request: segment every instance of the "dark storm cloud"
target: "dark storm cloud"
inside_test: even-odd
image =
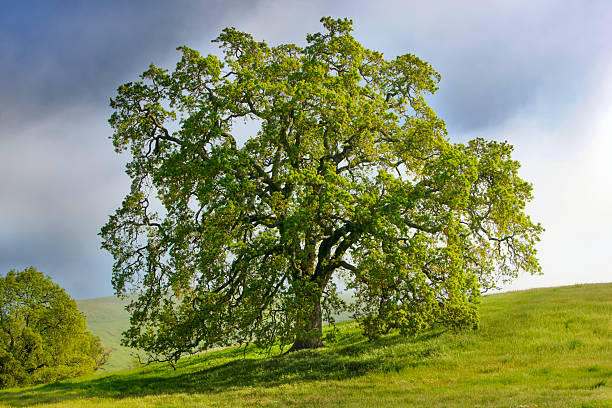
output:
[[[74,103],[107,104],[112,92],[122,80],[133,80],[133,71],[142,72],[153,58],[162,58],[184,42],[202,34],[210,37],[209,30],[217,30],[215,22],[230,9],[232,3],[217,1],[178,3],[163,1],[134,2],[130,1],[108,1],[92,2],[70,1],[41,1],[37,2],[10,2],[4,5],[0,18],[0,43],[3,51],[0,57],[0,113],[2,122],[12,122],[17,119],[37,120],[38,116],[52,113],[59,107]]]
[[[124,159],[115,156],[107,139],[111,132],[106,123],[109,114],[108,101],[121,83],[135,79],[150,63],[176,59],[176,46],[205,37],[209,42],[219,31],[220,18],[233,11],[234,3],[220,1],[171,3],[162,1],[134,2],[41,2],[13,2],[4,6],[0,18],[0,185],[0,273],[6,273],[9,269],[35,266],[66,288],[70,294],[78,298],[109,295],[111,257],[100,250],[97,234],[107,217],[119,204],[129,184],[123,174]]]

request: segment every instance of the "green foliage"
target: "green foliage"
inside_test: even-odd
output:
[[[31,388],[0,391],[0,406],[7,407],[139,407],[381,407],[612,407],[612,283],[531,290],[484,296],[480,307],[481,327],[479,331],[430,329],[410,338],[393,333],[368,342],[354,322],[337,325],[338,333],[333,341],[326,341],[324,349],[293,353],[281,358],[267,358],[252,346],[244,351],[236,346],[180,360],[176,372],[164,363],[101,376],[97,375]]]
[[[531,186],[518,176],[519,163],[511,159],[511,145],[478,139],[463,145],[449,142],[444,123],[426,103],[425,96],[436,91],[440,76],[430,65],[409,53],[388,61],[380,52],[367,50],[351,36],[352,21],[323,18],[324,33],[308,35],[306,47],[288,44],[272,47],[230,27],[216,39],[224,56],[205,55],[181,46],[182,58],[172,73],[152,65],[138,81],[122,85],[112,103],[113,144],[118,152],[129,151],[132,159],[126,167],[133,184],[122,205],[101,230],[102,244],[115,258],[113,282],[117,294],[136,293],[136,298],[129,306],[131,325],[125,334],[125,344],[147,350],[153,359],[176,361],[184,353],[201,351],[221,344],[252,343],[269,348],[279,339],[282,348],[293,344],[292,350],[321,346],[321,316],[340,307],[333,277],[342,278],[358,298],[353,311],[371,339],[394,328],[410,335],[439,322],[453,327],[478,325],[476,306],[481,293],[521,271],[540,273],[534,245],[543,229],[524,214],[525,205],[531,198]],[[244,120],[259,124],[260,130],[243,143],[234,136],[234,123]]]
[[[80,375],[90,372],[104,364],[108,355],[101,346],[99,338],[86,331],[86,323],[83,315],[78,311],[75,301],[68,296],[63,289],[32,267],[21,271],[11,270],[6,276],[0,277],[0,387],[7,387],[15,385],[48,382]]]

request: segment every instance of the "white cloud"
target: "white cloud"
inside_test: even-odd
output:
[[[534,184],[534,199],[528,210],[534,220],[541,223],[546,229],[538,246],[544,274],[540,276],[523,276],[505,288],[513,290],[539,286],[555,286],[567,284],[610,281],[612,277],[612,252],[609,248],[612,242],[609,231],[612,221],[610,213],[612,206],[612,123],[612,70],[610,70],[598,86],[593,88],[569,110],[566,117],[558,117],[558,126],[551,126],[550,118],[522,114],[494,129],[462,135],[462,138],[483,137],[509,141],[515,145],[515,156],[522,164],[521,175]]]

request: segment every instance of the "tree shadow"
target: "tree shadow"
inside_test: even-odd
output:
[[[389,372],[419,365],[438,352],[439,345],[429,340],[440,336],[444,331],[433,331],[414,338],[408,339],[399,335],[389,335],[370,342],[355,333],[339,334],[330,347],[311,351],[305,350],[279,357],[257,358],[252,355],[243,358],[243,351],[238,349],[201,355],[179,362],[179,368],[175,371],[163,364],[95,378],[60,382],[21,390],[0,392],[0,402],[15,407],[25,407],[34,405],[64,402],[75,399],[95,397],[116,399],[178,393],[217,393],[245,387],[274,387],[284,384],[325,380],[340,380],[359,377],[372,372]]]

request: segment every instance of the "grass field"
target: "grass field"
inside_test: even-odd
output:
[[[125,308],[125,306],[129,301],[112,296],[105,297],[81,300],[77,300],[77,304],[80,311],[86,315],[88,328],[91,332],[100,337],[103,347],[112,351],[108,361],[104,366],[102,371],[109,372],[128,369],[134,366],[134,355],[135,350],[121,345],[121,333],[129,327],[129,315]],[[335,322],[343,322],[351,319],[349,311],[334,315]],[[341,298],[347,302],[351,302],[352,298],[348,295],[340,294]]]
[[[87,318],[88,329],[94,334],[99,336],[104,347],[111,350],[110,358],[104,367],[105,372],[115,371],[129,368],[133,365],[132,350],[120,345],[121,337],[121,333],[129,327],[129,314],[124,308],[127,302],[115,297],[103,297],[94,299],[78,300],[77,303],[79,310],[85,314]]]
[[[295,353],[279,358],[269,358],[250,350],[224,349],[182,360],[176,372],[163,363],[129,370],[22,389],[0,391],[0,406],[27,407],[38,405],[48,407],[225,407],[278,406],[309,407],[326,406],[355,407],[612,407],[612,283],[532,290],[494,295],[483,298],[481,309],[481,327],[476,331],[460,331],[431,330],[409,340],[392,333],[372,343],[365,340],[353,322],[340,324],[340,334],[323,349]]]

